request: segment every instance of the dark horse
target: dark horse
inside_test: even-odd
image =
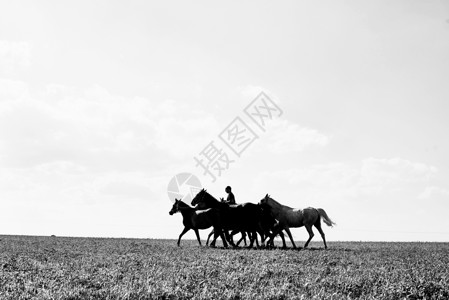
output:
[[[201,247],[201,242],[198,229],[207,229],[213,226],[214,230],[214,239],[210,245],[214,248],[216,239],[220,235],[223,242],[224,247],[227,247],[227,243],[224,237],[222,228],[221,217],[220,212],[216,209],[212,209],[198,210],[191,207],[179,200],[175,199],[173,206],[169,213],[171,215],[172,215],[180,211],[183,217],[183,223],[185,227],[179,236],[177,244],[179,247],[180,241],[182,236],[191,229],[194,230],[198,241]]]
[[[260,206],[252,203],[246,203],[235,205],[230,205],[221,202],[212,196],[203,188],[192,200],[191,204],[199,209],[215,208],[220,212],[220,216],[222,221],[223,229],[227,238],[231,245],[235,246],[230,237],[228,231],[236,230],[250,233],[250,243],[249,248],[253,247],[254,240],[257,238],[256,233],[260,224],[261,214]]]
[[[261,217],[261,221],[259,225],[260,229],[259,233],[261,233],[262,241],[263,245],[267,237],[269,240],[266,246],[274,247],[274,242],[273,240],[276,234],[279,234],[282,240],[283,244],[283,248],[286,248],[285,238],[283,232],[282,234],[282,229],[279,228],[279,222],[272,216],[271,211],[269,207],[265,205],[259,204],[261,208],[262,213]]]
[[[246,247],[247,245],[246,238],[247,234],[245,232],[241,232],[241,239],[237,242],[236,246],[237,246],[243,241]],[[212,230],[209,234],[206,243],[207,246],[209,243],[209,241],[211,237],[214,233],[214,230]],[[231,231],[230,237],[232,241],[231,244],[233,243],[233,239],[232,239],[235,234],[239,232],[235,230],[232,233]],[[223,197],[221,197],[219,202],[226,203]],[[232,204],[227,204],[230,205],[234,205]]]

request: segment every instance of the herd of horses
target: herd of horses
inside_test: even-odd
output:
[[[267,246],[274,246],[274,239],[278,234],[281,238],[283,243],[283,248],[287,248],[283,232],[286,232],[292,244],[292,248],[296,248],[290,229],[292,227],[305,227],[309,235],[309,237],[304,246],[306,248],[314,235],[312,228],[315,227],[319,232],[323,240],[325,248],[327,248],[325,236],[321,226],[321,218],[326,225],[331,226],[336,224],[331,220],[323,209],[310,207],[303,209],[292,208],[281,204],[273,199],[267,194],[258,204],[248,203],[229,205],[222,200],[220,201],[215,198],[203,189],[193,198],[191,203],[192,207],[180,200],[176,199],[169,213],[171,215],[178,212],[182,213],[184,228],[179,236],[177,244],[179,247],[182,236],[191,229],[193,229],[200,245],[202,246],[199,231],[213,227],[213,231],[210,234],[206,244],[207,246],[210,236],[214,235],[210,246],[215,247],[216,240],[220,237],[224,247],[228,247],[228,242],[232,247],[237,247],[242,240],[246,243],[246,236],[249,236],[249,244],[248,248],[252,248],[255,242],[259,248],[258,233],[260,236],[262,247],[267,239]],[[242,237],[239,242],[235,244],[232,237],[237,233],[241,233]]]

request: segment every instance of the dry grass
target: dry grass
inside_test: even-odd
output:
[[[0,299],[180,299],[184,298],[213,299],[281,299],[285,298],[306,299],[449,299],[449,243],[329,243],[330,249],[326,250],[321,249],[322,243],[312,243],[312,250],[244,250],[200,248],[195,241],[182,240],[182,245],[179,249],[174,240],[153,240],[0,236]]]

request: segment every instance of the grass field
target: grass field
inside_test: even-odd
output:
[[[397,243],[329,242],[329,250],[323,250],[321,242],[312,243],[310,250],[264,250],[228,249],[199,247],[196,241],[183,240],[179,249],[174,240],[78,238],[50,237],[0,236],[0,299],[180,299],[184,298],[243,299],[282,299],[286,298],[307,299],[449,299],[449,243]]]

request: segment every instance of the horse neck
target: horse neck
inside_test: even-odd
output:
[[[204,199],[208,207],[214,207],[212,208],[218,207],[223,204],[224,203],[222,203],[216,199],[211,195],[210,194],[206,194]]]
[[[271,205],[270,205],[273,209],[278,210],[282,209],[285,206],[281,204],[275,200],[271,198],[269,198],[269,203],[271,203]]]
[[[194,211],[195,209],[191,207],[186,205],[181,205],[183,206],[179,206],[178,209],[181,213],[184,216],[191,215]]]

